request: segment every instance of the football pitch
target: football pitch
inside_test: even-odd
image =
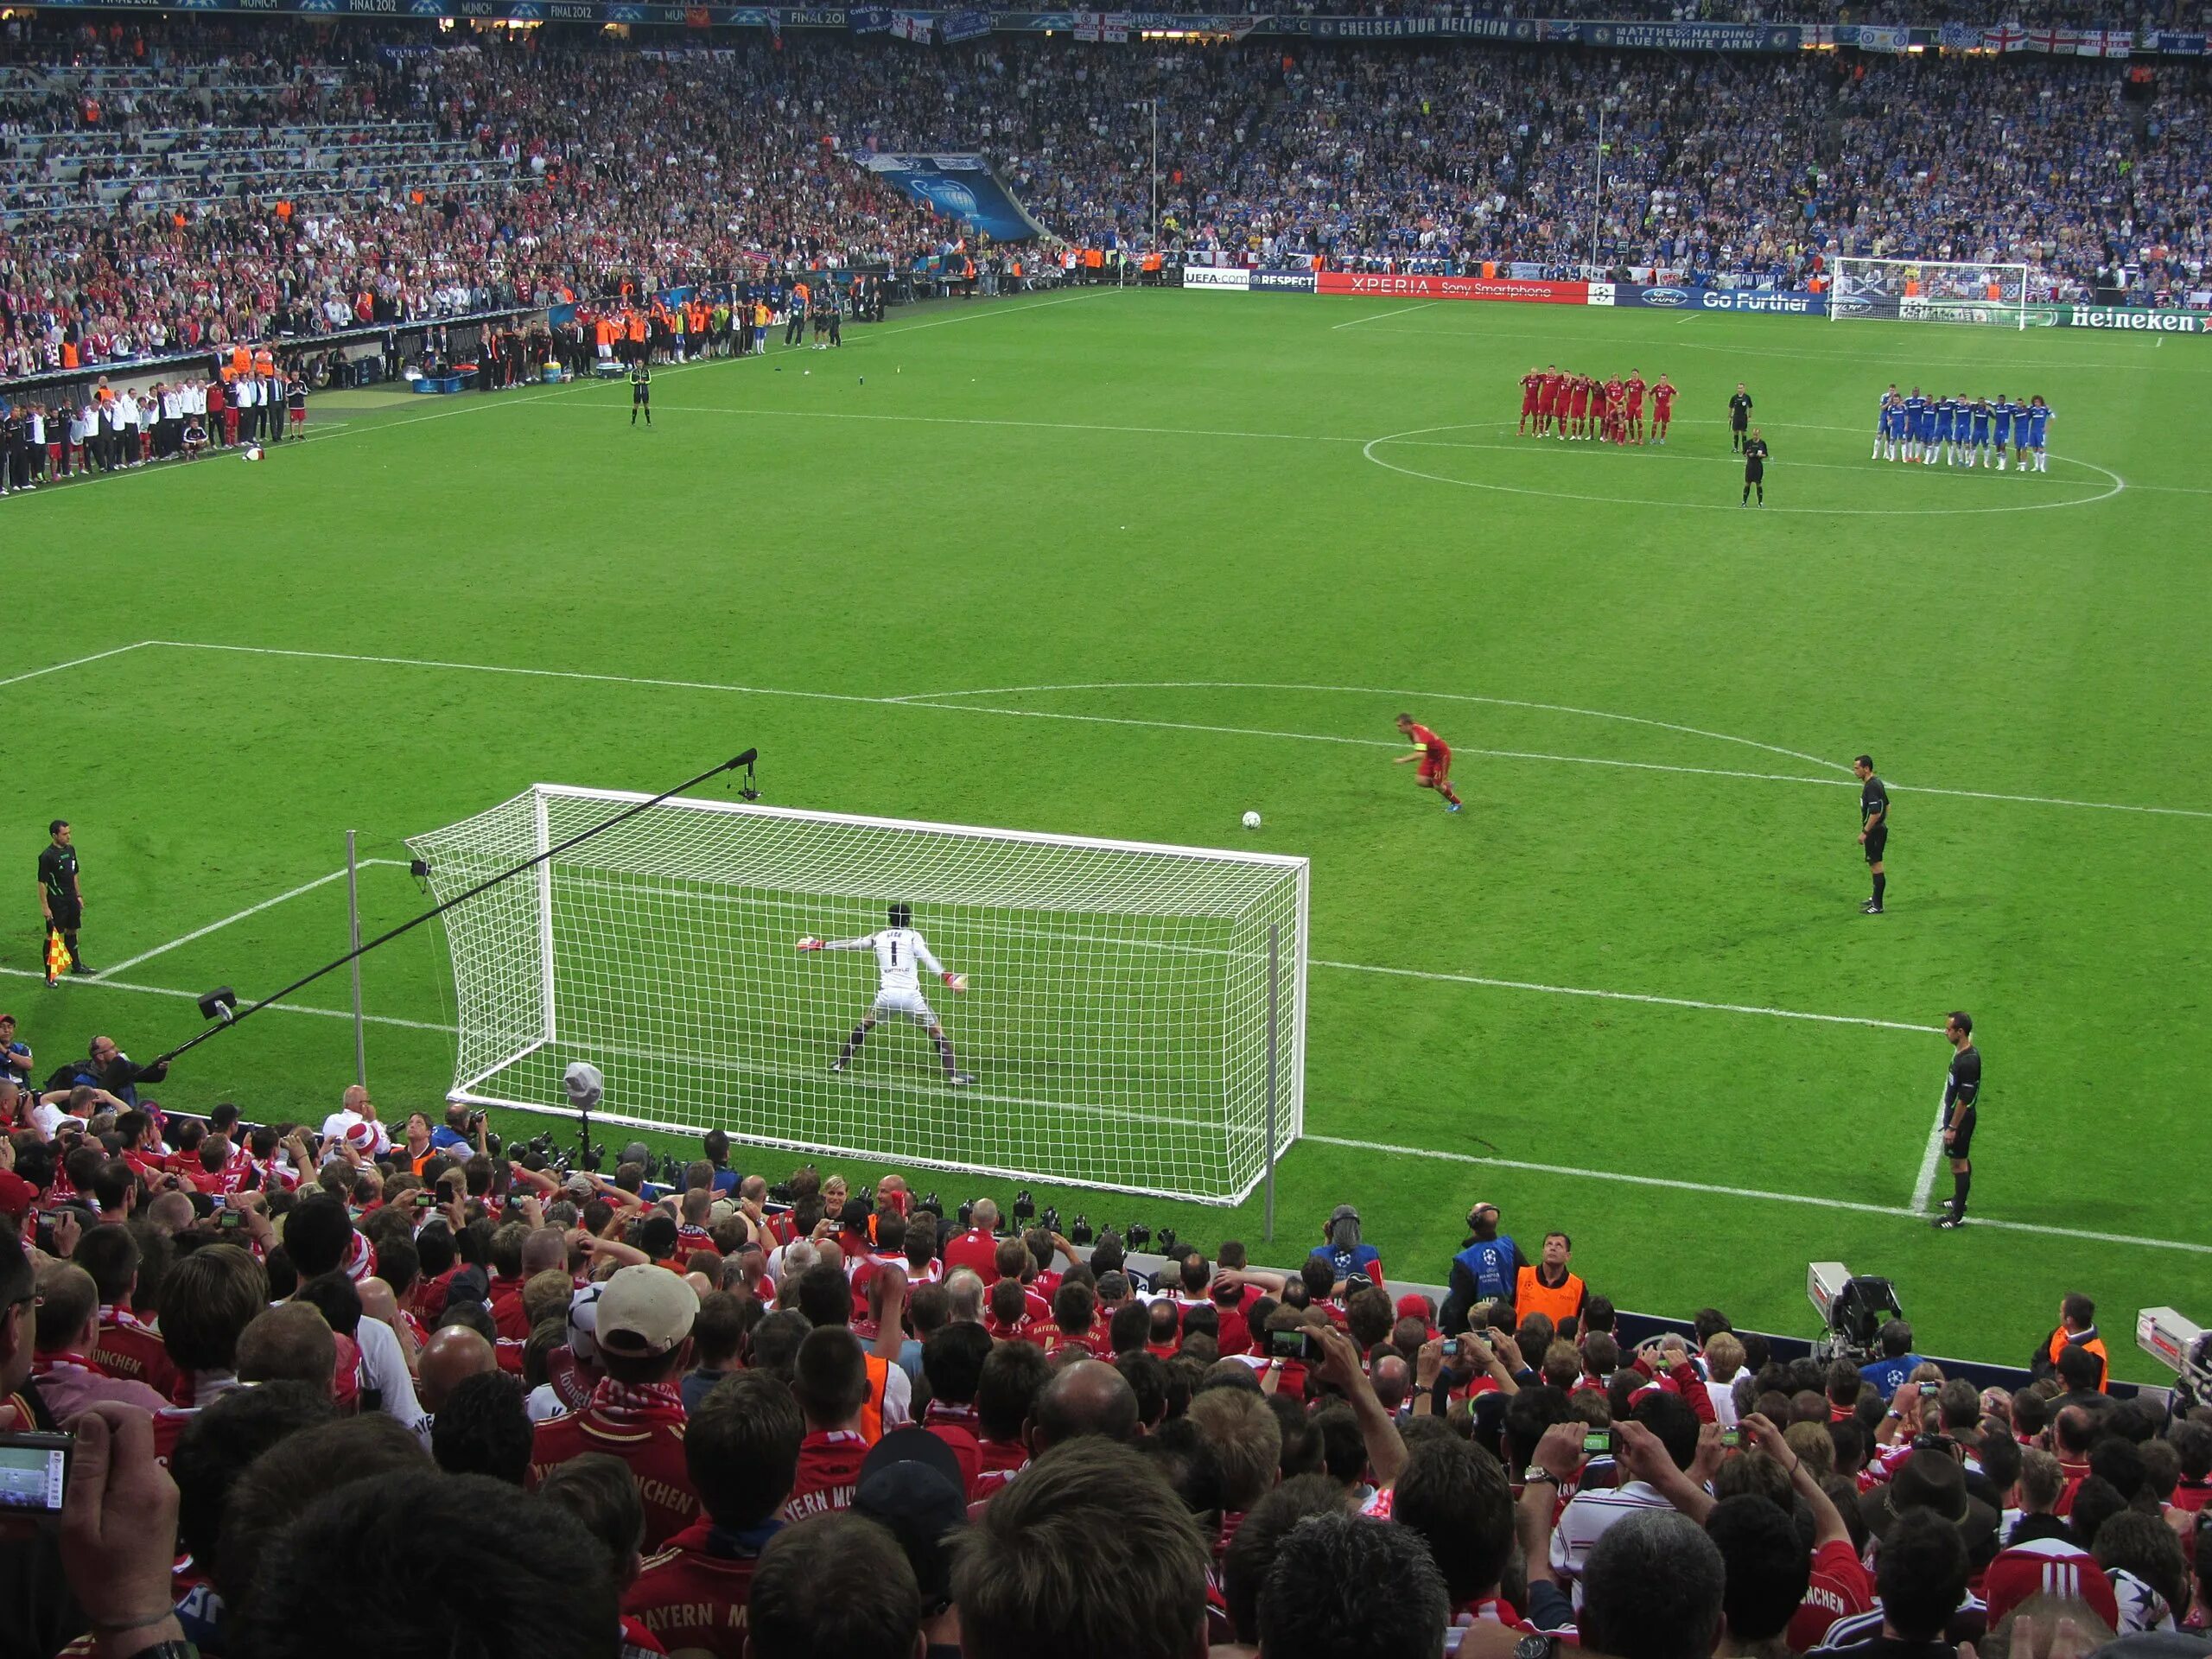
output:
[[[1295,1261],[1336,1202],[1357,1203],[1393,1277],[1440,1280],[1471,1198],[1495,1200],[1523,1245],[1564,1227],[1580,1273],[1623,1306],[1810,1333],[1804,1264],[1831,1257],[1894,1280],[1923,1351],[2018,1363],[2073,1288],[2096,1297],[2120,1375],[2158,1380],[2126,1332],[2142,1305],[2212,1317],[2212,1234],[2202,1211],[2212,836],[2212,572],[2204,556],[2212,354],[2187,337],[1104,289],[896,313],[843,347],[659,371],[651,431],[613,383],[315,410],[308,442],[44,491],[0,507],[15,646],[0,681],[22,915],[0,935],[0,994],[47,1071],[100,1030],[143,1058],[200,1029],[191,998],[220,982],[263,995],[345,948],[344,831],[360,832],[364,925],[373,933],[423,907],[402,842],[547,782],[651,791],[754,745],[767,799],[807,809],[1303,855],[1313,860],[1305,1138],[1281,1164],[1277,1242],[1261,1243],[1261,1216],[1036,1185],[1038,1203]],[[354,1070],[343,972],[181,1062],[164,1101],[319,1120]],[[435,926],[366,959],[369,1079],[386,1119],[437,1105],[454,1077],[454,982]],[[2050,401],[2050,472],[2028,477],[1870,461],[1877,395],[1887,384]],[[1516,437],[1520,375],[1548,362],[1678,385],[1673,441],[1631,450]],[[1952,1007],[1971,1010],[1986,1065],[1970,1226],[1940,1235],[1924,1214],[1950,1189],[1929,1148]],[[30,866],[54,815],[75,823],[96,979],[41,986]],[[1887,914],[1867,917],[1851,757],[1869,750],[1893,794]],[[1724,410],[1742,380],[1772,449],[1764,510],[1740,508]],[[1395,765],[1402,709],[1452,743],[1458,817]],[[950,1203],[1012,1183],[918,1172]],[[985,983],[942,1007],[957,1040]]]

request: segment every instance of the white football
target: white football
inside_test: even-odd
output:
[[[258,461],[264,458],[264,450],[257,443],[248,446],[244,451],[242,457],[246,461]]]
[[[1248,830],[1256,830],[1262,826],[1262,814],[1255,810],[1248,810],[1243,816],[1243,826]]]

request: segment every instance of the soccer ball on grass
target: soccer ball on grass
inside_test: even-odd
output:
[[[1256,830],[1262,827],[1262,815],[1255,810],[1248,810],[1243,816],[1242,822],[1244,828],[1248,830]]]

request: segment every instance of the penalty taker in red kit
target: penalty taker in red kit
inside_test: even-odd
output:
[[[966,976],[945,969],[911,924],[911,908],[905,903],[895,903],[888,910],[889,927],[868,936],[828,941],[811,936],[801,938],[797,947],[801,951],[873,950],[879,965],[879,988],[871,1008],[846,1039],[831,1070],[845,1072],[870,1032],[885,1017],[899,1014],[926,1029],[938,1051],[949,1086],[971,1085],[974,1077],[958,1068],[954,1049],[943,1027],[921,992],[918,974],[924,966],[957,994],[967,989]]]
[[[1393,765],[1418,760],[1417,784],[1421,786],[1438,790],[1447,804],[1447,812],[1459,812],[1463,804],[1452,788],[1449,778],[1452,750],[1435,733],[1413,721],[1409,715],[1402,713],[1395,719],[1396,728],[1414,744],[1414,753],[1394,758]]]

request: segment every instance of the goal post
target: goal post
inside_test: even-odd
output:
[[[1831,321],[1879,320],[1984,324],[2025,329],[2030,321],[2031,266],[2020,264],[1905,260],[1837,256],[1832,265],[1833,285],[1827,309]]]
[[[570,1115],[562,1076],[570,1061],[589,1060],[606,1075],[601,1120],[814,1153],[1229,1205],[1249,1196],[1302,1130],[1309,865],[1296,858],[673,798],[447,912],[460,1034],[450,1100]],[[441,901],[649,798],[626,792],[541,784],[522,795],[409,842]],[[842,1073],[831,1065],[877,999],[879,964],[871,950],[800,952],[801,938],[855,938],[886,928],[892,904],[911,906],[912,925],[945,969],[968,976],[964,995],[925,972],[920,987],[969,1084],[957,1086],[925,1021],[887,1007]]]

